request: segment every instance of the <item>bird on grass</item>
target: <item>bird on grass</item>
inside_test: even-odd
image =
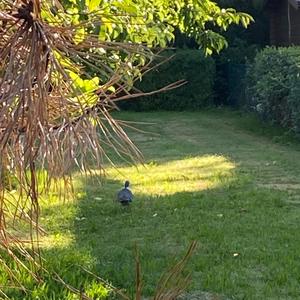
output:
[[[117,201],[118,201],[124,206],[126,206],[130,204],[130,201],[131,203],[133,199],[133,195],[129,188],[130,183],[129,183],[128,179],[126,182],[125,180],[124,188],[119,191],[117,195]]]

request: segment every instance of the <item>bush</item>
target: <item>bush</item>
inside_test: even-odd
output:
[[[220,53],[215,55],[214,57],[216,64],[216,77],[214,90],[216,95],[215,100],[215,105],[228,105],[236,108],[244,105],[245,93],[245,85],[246,63],[254,60],[256,53],[262,48],[258,45],[254,44],[249,44],[244,40],[243,40],[237,38],[229,44],[229,47]]]
[[[174,90],[140,98],[132,101],[127,101],[120,104],[120,108],[140,111],[161,110],[190,110],[199,109],[213,104],[213,89],[215,73],[215,65],[212,57],[205,57],[201,50],[184,50],[169,50],[164,52],[161,59],[175,55],[172,59],[164,63],[147,74],[143,78],[135,87],[145,92],[156,90],[182,79],[186,80],[187,84]]]
[[[249,107],[257,112],[264,120],[268,120],[290,130],[300,134],[300,47],[278,48],[273,48],[269,47],[258,53],[253,64],[248,67],[247,74],[247,87],[246,91],[247,97],[247,103]]]

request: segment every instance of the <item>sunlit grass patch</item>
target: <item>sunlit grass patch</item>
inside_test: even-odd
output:
[[[71,246],[74,241],[75,240],[74,235],[69,232],[65,232],[60,234],[59,233],[55,234],[48,234],[40,238],[40,245],[42,249],[61,248],[67,248]]]
[[[118,168],[118,170],[111,168],[107,170],[107,178],[116,181],[116,180],[121,182],[127,179],[131,181],[134,188],[135,193],[142,195],[162,196],[169,195],[181,192],[193,192],[200,191],[221,186],[235,179],[233,171],[235,167],[234,163],[223,156],[213,155],[206,155],[202,156],[193,157],[162,163],[151,162],[145,165]]]

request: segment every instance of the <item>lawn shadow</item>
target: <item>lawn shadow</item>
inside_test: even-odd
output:
[[[300,273],[297,262],[297,255],[300,244],[300,232],[299,211],[286,202],[287,193],[265,187],[274,180],[274,174],[289,181],[291,176],[286,175],[284,166],[289,166],[293,176],[299,175],[299,153],[275,144],[262,138],[238,131],[229,124],[217,121],[210,116],[189,114],[182,118],[174,114],[167,118],[159,113],[154,131],[161,132],[161,137],[147,136],[136,132],[132,139],[139,144],[146,157],[145,168],[140,165],[138,173],[135,167],[120,165],[119,171],[110,169],[102,186],[92,175],[85,178],[76,178],[82,185],[74,201],[50,205],[42,209],[42,221],[49,233],[42,246],[49,269],[57,272],[70,284],[86,288],[94,280],[79,268],[80,264],[120,288],[124,288],[133,295],[135,284],[135,262],[134,246],[138,245],[141,255],[145,295],[151,295],[163,271],[173,264],[176,258],[181,257],[192,240],[199,240],[199,246],[189,265],[193,281],[190,290],[211,291],[240,299],[296,299],[298,295],[298,279]],[[120,207],[114,200],[117,192],[122,186],[125,179],[131,180],[135,199],[129,208]],[[58,291],[57,282],[52,281],[45,292],[50,300],[53,294],[62,296],[58,299],[70,299]],[[256,176],[266,180],[265,186],[255,184]],[[22,297],[14,299],[27,299]]]
[[[197,239],[197,235],[186,235],[192,223],[188,221],[188,211],[193,208],[194,202],[199,202],[195,207],[201,206],[205,197],[206,189],[213,189],[224,184],[233,184],[234,180],[233,170],[235,166],[221,156],[206,156],[202,157],[170,161],[164,164],[151,164],[141,168],[140,173],[133,167],[121,168],[119,172],[113,169],[109,170],[106,179],[100,184],[98,176],[89,176],[81,179],[84,189],[78,192],[78,199],[74,202],[46,207],[43,211],[44,220],[52,234],[44,241],[47,246],[43,250],[50,257],[63,255],[69,251],[76,257],[81,252],[85,258],[78,261],[87,261],[95,273],[106,279],[111,280],[116,286],[126,288],[130,293],[134,293],[135,269],[135,261],[134,248],[136,244],[142,254],[143,267],[145,276],[145,292],[149,294],[153,291],[163,271],[173,263],[178,256],[183,255],[189,244],[192,240]],[[134,180],[133,185],[135,197],[133,204],[128,207],[122,207],[115,200],[117,191],[122,187],[124,173],[131,175]],[[159,180],[160,187],[156,186]]]
[[[126,289],[129,294],[133,296],[135,285],[135,258],[134,249],[136,244],[141,253],[145,296],[152,294],[162,273],[175,262],[178,257],[182,256],[192,240],[199,240],[199,246],[191,261],[188,268],[192,273],[193,282],[190,289],[244,297],[269,289],[268,279],[277,276],[271,272],[277,268],[283,268],[283,272],[290,272],[292,261],[286,258],[286,249],[277,249],[277,254],[271,257],[266,249],[277,247],[283,237],[280,233],[284,232],[285,240],[293,246],[287,250],[292,256],[299,244],[295,237],[298,225],[286,233],[286,224],[282,221],[285,215],[290,211],[284,200],[284,193],[273,193],[262,187],[253,187],[251,179],[228,161],[220,156],[205,156],[203,161],[201,157],[159,164],[149,165],[147,177],[130,167],[122,169],[121,173],[111,170],[102,186],[97,177],[91,176],[82,179],[83,190],[79,191],[76,202],[46,208],[44,214],[54,242],[44,252],[48,258],[65,256],[63,264],[57,262],[63,274],[78,286],[87,284],[92,278],[81,272],[73,271],[76,265],[83,265],[99,276],[111,282],[117,287]],[[116,193],[123,186],[123,173],[129,174],[128,171],[132,172],[133,182],[134,201],[130,207],[121,207],[115,200]],[[157,181],[157,177],[161,176],[161,183],[168,182],[165,192],[152,186]],[[187,190],[182,190],[179,186],[189,181],[196,184],[187,184]],[[192,172],[185,174],[180,172],[194,168]],[[204,185],[198,185],[197,181],[209,181]],[[215,164],[208,161],[216,158]],[[62,247],[62,240],[68,242]],[[286,261],[286,266],[282,266],[282,261]]]

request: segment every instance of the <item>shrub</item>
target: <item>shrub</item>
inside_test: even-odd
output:
[[[278,48],[269,47],[258,53],[253,64],[248,67],[247,74],[247,87],[246,91],[247,97],[247,103],[249,107],[257,112],[264,120],[268,120],[290,130],[300,134],[300,51],[300,47]]]
[[[120,104],[120,108],[140,111],[161,110],[190,110],[199,109],[213,104],[213,88],[215,73],[215,65],[212,57],[205,57],[201,50],[168,50],[163,53],[161,59],[175,55],[172,59],[164,63],[145,75],[142,80],[135,86],[142,91],[153,91],[182,79],[186,80],[187,84],[174,90],[153,95],[144,97],[131,101],[127,101]]]
[[[245,85],[246,65],[248,61],[253,61],[257,52],[261,49],[259,45],[255,44],[249,44],[244,40],[237,38],[229,44],[229,47],[220,53],[214,56],[216,64],[216,77],[214,90],[216,95],[215,100],[215,105],[228,105],[234,107],[240,107],[244,105],[245,93]]]

